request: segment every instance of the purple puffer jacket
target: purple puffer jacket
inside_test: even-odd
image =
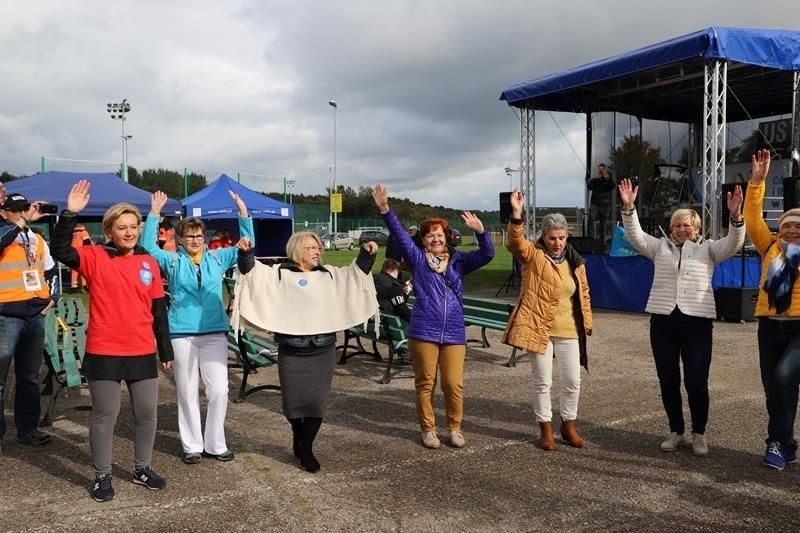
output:
[[[463,276],[489,263],[494,256],[494,250],[489,233],[485,232],[477,236],[479,250],[465,253],[455,251],[449,259],[448,266],[444,274],[436,273],[428,266],[424,251],[416,246],[394,213],[391,209],[382,216],[402,255],[412,272],[414,289],[416,299],[408,329],[408,338],[443,344],[466,344],[466,338],[462,304],[463,288]]]

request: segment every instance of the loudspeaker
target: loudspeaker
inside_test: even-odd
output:
[[[792,208],[800,207],[800,188],[799,177],[787,177],[783,179],[783,208],[784,212]]]
[[[593,254],[605,254],[606,250],[604,242],[600,239],[596,239],[591,237],[582,237],[568,236],[568,243],[580,254],[584,254],[588,253]]]
[[[511,218],[512,210],[510,199],[512,192],[500,192],[499,195],[500,221],[503,224],[507,224]]]
[[[730,212],[727,205],[727,192],[733,194],[736,185],[739,185],[742,189],[743,194],[746,194],[747,184],[746,182],[742,183],[728,183],[722,184],[721,203],[722,203],[721,214],[721,227],[728,228],[730,220]]]
[[[716,291],[715,296],[717,315],[719,319],[733,321],[751,321],[755,320],[754,315],[759,289],[755,287],[721,287]]]

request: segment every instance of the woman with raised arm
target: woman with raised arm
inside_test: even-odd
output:
[[[516,188],[510,196],[512,211],[507,230],[508,239],[507,248],[522,265],[522,279],[519,299],[503,337],[503,342],[530,352],[533,377],[533,401],[534,413],[540,429],[540,448],[549,451],[556,448],[552,425],[551,395],[553,360],[558,362],[561,388],[559,397],[560,431],[563,439],[571,446],[581,448],[585,443],[576,428],[581,379],[580,366],[587,367],[586,339],[592,332],[592,316],[585,262],[575,249],[567,243],[568,227],[565,217],[559,213],[547,214],[542,221],[541,235],[535,242],[525,238],[522,214],[524,197]]]
[[[758,319],[758,340],[761,381],[764,389],[768,416],[766,447],[763,464],[782,471],[787,464],[796,462],[797,444],[793,434],[798,402],[798,385],[800,381],[800,285],[797,281],[800,264],[800,208],[789,209],[780,216],[777,235],[773,234],[762,216],[764,205],[765,183],[770,167],[770,152],[763,148],[752,155],[752,167],[744,204],[744,215],[749,236],[762,259],[760,285],[755,314]]]
[[[126,381],[134,417],[134,468],[132,481],[151,490],[160,490],[166,486],[166,481],[152,470],[151,464],[157,421],[158,385],[158,356],[164,369],[170,369],[173,356],[167,319],[167,305],[158,265],[138,244],[142,216],[134,205],[123,203],[114,204],[105,213],[102,223],[103,231],[109,240],[106,244],[84,246],[77,249],[71,246],[72,233],[79,214],[90,201],[90,182],[81,179],[70,190],[64,210],[55,227],[51,245],[54,257],[86,278],[92,290],[90,299],[86,351],[82,365],[82,372],[88,382],[92,405],[89,433],[90,448],[95,475],[92,497],[98,501],[108,501],[114,498],[112,483],[112,445],[114,429],[120,408],[121,381]]]
[[[228,351],[227,334],[230,328],[222,294],[222,282],[225,272],[236,265],[238,255],[235,247],[213,250],[208,250],[205,244],[206,227],[202,220],[192,217],[182,219],[174,228],[179,245],[177,252],[162,251],[157,242],[160,213],[168,199],[165,193],[158,191],[152,194],[150,212],[146,221],[142,241],[143,246],[157,261],[168,282],[171,303],[168,314],[172,347],[175,355],[173,367],[177,392],[178,424],[183,452],[183,463],[197,464],[203,454],[221,461],[231,461],[235,455],[227,446],[224,429],[228,400]],[[228,192],[238,208],[240,237],[253,239],[253,224],[243,200],[233,192]],[[202,427],[198,376],[203,380],[208,403],[204,432]]]
[[[708,381],[712,355],[712,321],[717,315],[711,281],[715,266],[734,255],[743,245],[745,233],[742,211],[743,195],[741,187],[737,186],[732,194],[728,192],[727,203],[730,214],[730,228],[727,236],[715,241],[704,239],[700,233],[702,220],[696,211],[689,209],[678,209],[671,214],[669,235],[658,239],[645,233],[640,226],[635,208],[638,186],[633,186],[630,180],[624,179],[618,184],[619,196],[623,205],[622,220],[630,242],[642,255],[653,260],[655,273],[646,309],[651,314],[650,327],[651,346],[659,381],[663,406],[667,415],[670,433],[660,445],[661,451],[672,452],[688,444],[684,436],[685,429],[681,395],[681,361],[683,365],[683,380],[691,413],[692,449],[695,456],[708,455],[708,445],[705,435],[709,409]]]
[[[378,247],[372,240],[361,247],[358,257],[346,268],[322,265],[323,244],[319,236],[311,232],[297,232],[290,237],[286,246],[288,261],[279,265],[266,266],[255,260],[251,242],[245,237],[236,244],[240,251],[239,268],[242,274],[237,281],[231,323],[238,331],[240,319],[244,319],[255,326],[273,333],[278,347],[278,367],[282,396],[283,414],[291,424],[293,435],[293,453],[305,470],[312,473],[320,471],[320,464],[313,453],[313,445],[326,413],[335,363],[336,332],[364,323],[378,314],[378,304],[371,271]]]
[[[424,447],[435,449],[441,446],[437,433],[433,402],[437,371],[441,372],[441,387],[443,391],[450,445],[456,448],[465,447],[465,441],[461,427],[463,416],[463,373],[466,350],[466,337],[462,304],[464,276],[490,262],[495,254],[490,234],[486,232],[481,221],[468,210],[463,213],[462,218],[466,226],[475,232],[479,250],[465,253],[447,248],[446,237],[449,227],[446,220],[439,218],[427,219],[421,223],[419,233],[423,248],[418,248],[389,205],[388,188],[378,183],[373,192],[374,201],[412,274],[416,299],[408,328],[409,345],[415,376],[417,414],[421,431],[421,442]]]

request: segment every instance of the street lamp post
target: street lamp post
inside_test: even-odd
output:
[[[130,103],[127,102],[127,99],[123,99],[120,103],[107,103],[107,111],[112,119],[120,120],[122,125],[122,169],[121,176],[125,182],[128,182],[127,144],[127,141],[132,138],[132,135],[127,135],[125,129],[126,115],[131,109]]]
[[[509,177],[509,190],[513,192],[513,173],[519,173],[521,169],[517,168],[512,168],[507,166],[504,170],[505,172]]]
[[[338,107],[336,100],[329,100],[328,104],[333,108],[333,159],[332,182],[332,188],[331,195],[336,191],[336,138],[337,134],[336,121],[336,114]],[[333,212],[333,228],[332,235],[335,235],[338,229],[337,218],[337,213]],[[331,211],[333,211],[332,204],[331,206]]]
[[[284,178],[284,181],[285,189],[288,188],[289,190],[289,203],[291,206],[292,202],[292,199],[293,189],[297,181],[293,178]],[[285,203],[285,198],[284,201]]]

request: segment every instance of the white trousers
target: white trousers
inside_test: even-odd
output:
[[[173,370],[176,382],[178,405],[178,425],[184,453],[200,453],[204,451],[217,455],[224,453],[227,449],[224,426],[228,402],[228,348],[226,335],[221,333],[171,339],[174,352]],[[202,377],[208,402],[205,429],[202,433],[198,375]]]
[[[580,367],[580,356],[578,340],[556,337],[551,337],[544,354],[529,353],[533,377],[533,407],[537,422],[549,422],[552,418],[551,393],[553,363],[554,353],[559,366],[560,381],[559,406],[560,416],[565,420],[575,420],[577,416],[581,380]]]

